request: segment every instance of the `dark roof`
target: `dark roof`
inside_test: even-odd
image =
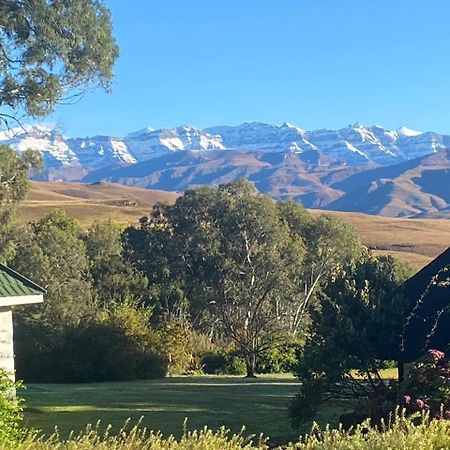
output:
[[[401,361],[409,362],[415,360],[423,354],[427,349],[434,348],[446,351],[450,344],[450,248],[404,283],[405,293],[410,305],[410,313],[405,325],[402,341]]]
[[[412,277],[408,280],[405,283],[406,294],[408,298],[413,299],[420,297],[421,293],[423,293],[433,278],[441,269],[450,264],[450,247],[441,254],[429,264],[423,268]]]
[[[3,297],[11,297],[33,295],[42,295],[46,290],[5,265],[0,264],[0,299]]]

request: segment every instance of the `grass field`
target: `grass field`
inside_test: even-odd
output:
[[[245,424],[247,434],[261,434],[272,437],[294,438],[298,435],[290,427],[287,412],[288,400],[298,392],[298,384],[293,377],[264,377],[254,380],[232,377],[203,377],[177,377],[160,380],[87,384],[31,384],[23,394],[27,405],[26,422],[28,426],[41,429],[46,433],[52,433],[56,424],[64,437],[72,430],[79,431],[85,428],[87,423],[94,423],[101,419],[103,425],[112,424],[116,430],[130,417],[133,423],[143,416],[142,424],[156,430],[160,430],[165,434],[181,435],[185,418],[189,429],[197,429],[207,425],[215,430],[223,425],[238,433]],[[344,403],[337,401],[328,405],[318,418],[321,423],[337,423],[337,417],[346,407]]]
[[[176,377],[159,380],[81,384],[30,384],[22,394],[26,401],[26,422],[28,426],[43,430],[47,434],[51,433],[56,425],[64,437],[71,431],[82,431],[88,423],[94,424],[100,419],[103,427],[111,423],[116,431],[130,418],[133,424],[143,417],[142,425],[155,430],[160,430],[166,435],[181,436],[183,429],[183,424],[186,417],[188,429],[199,429],[206,425],[215,430],[223,425],[238,433],[245,424],[247,434],[263,434],[272,438],[295,439],[298,434],[290,427],[287,409],[289,401],[299,390],[299,385],[295,378],[289,375],[264,375],[256,379],[247,379],[240,377],[205,376],[189,377]],[[322,425],[337,425],[339,414],[352,409],[349,401],[328,401],[320,410],[316,420]],[[381,373],[384,378],[395,378],[397,373],[396,369],[387,369]],[[301,432],[309,432],[309,425],[305,425]]]
[[[188,418],[188,429],[201,428],[205,425],[216,429],[223,425],[238,433],[244,423],[249,433],[261,433],[276,436],[293,434],[288,421],[286,409],[288,401],[298,391],[298,386],[294,379],[261,379],[249,381],[241,378],[207,377],[189,378],[182,377],[163,380],[69,385],[30,385],[24,393],[29,411],[25,414],[28,425],[51,433],[56,423],[64,436],[72,429],[77,431],[84,429],[87,423],[94,423],[100,419],[103,424],[112,424],[115,428],[121,426],[128,417],[134,423],[143,415],[143,425],[167,434],[181,435],[184,419]]]

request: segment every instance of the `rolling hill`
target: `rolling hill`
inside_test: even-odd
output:
[[[355,174],[340,182],[333,184],[333,188],[345,192],[343,196],[328,205],[327,208],[340,211],[361,211],[372,214],[395,217],[450,217],[450,150],[444,150],[439,152],[392,166],[373,169]]]
[[[258,151],[238,151],[228,152],[220,151],[172,153],[134,165],[96,171],[84,178],[86,182],[101,180],[144,188],[182,191],[187,188],[208,184],[218,185],[240,178],[245,178],[251,181],[259,191],[278,199],[293,198],[302,202],[306,207],[340,211],[349,211],[395,217],[450,218],[450,150],[443,150],[436,153],[397,164],[383,167],[351,166],[334,160],[319,151],[312,151],[300,153],[270,153]]]
[[[27,200],[21,204],[20,211],[22,221],[35,220],[44,216],[56,208],[62,208],[71,216],[77,219],[81,225],[87,227],[96,220],[102,220],[110,218],[125,223],[137,223],[139,218],[149,213],[153,205],[159,202],[166,203],[173,203],[179,194],[171,192],[132,188],[120,185],[105,183],[98,183],[87,185],[74,183],[52,182],[39,182],[33,181]]]
[[[35,220],[45,215],[55,208],[63,208],[69,215],[78,219],[82,226],[87,227],[94,221],[110,218],[125,223],[137,223],[140,217],[148,214],[152,206],[158,202],[174,203],[178,193],[128,187],[119,184],[107,183],[96,183],[91,185],[56,182],[33,182],[28,199],[21,206],[20,210],[22,220]],[[419,268],[425,265],[450,245],[450,220],[442,220],[390,218],[356,213],[328,211],[356,227],[362,242],[377,253],[391,253]],[[322,214],[327,211],[309,210],[313,214]]]

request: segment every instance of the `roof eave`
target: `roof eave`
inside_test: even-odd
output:
[[[4,297],[0,297],[0,309],[15,306],[22,305],[39,303],[43,303],[44,299],[42,294],[38,294],[34,295],[26,295],[18,296]]]

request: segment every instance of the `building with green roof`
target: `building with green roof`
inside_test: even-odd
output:
[[[13,328],[12,311],[15,306],[38,303],[42,303],[45,290],[41,287],[25,277],[3,264],[0,264],[0,368],[8,372],[13,376],[15,368],[14,363]]]

